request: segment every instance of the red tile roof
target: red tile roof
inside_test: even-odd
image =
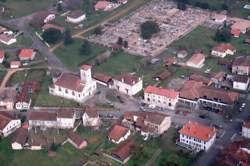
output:
[[[57,111],[57,117],[60,118],[67,118],[72,119],[73,118],[75,114],[73,110],[69,109],[61,109]]]
[[[216,132],[215,128],[209,127],[200,123],[196,122],[189,121],[189,122],[185,124],[181,130],[178,132],[181,134],[196,138],[198,139],[206,142],[210,140],[216,133]]]
[[[81,92],[84,88],[84,83],[81,81],[79,76],[74,74],[68,73],[63,73],[55,83],[55,85],[60,86],[58,87],[63,87],[67,89],[73,90],[79,92]]]
[[[75,144],[79,147],[80,147],[84,144],[87,144],[86,140],[83,139],[78,135],[72,131],[71,130],[68,134],[68,139],[70,139],[73,143],[74,141],[74,145]]]
[[[139,76],[138,78],[138,76],[126,73],[123,74],[121,74],[121,75],[114,78],[117,80],[123,82],[126,84],[133,85],[137,83],[141,80]]]
[[[190,80],[193,80],[197,82],[202,82],[202,83],[207,85],[208,83],[209,85],[210,80],[206,77],[202,75],[198,74],[193,74],[190,76]]]
[[[239,37],[241,33],[242,32],[238,29],[231,29],[231,34],[235,37]]]
[[[213,48],[213,50],[219,52],[223,52],[223,53],[227,51],[228,50],[235,51],[236,49],[230,44],[220,43],[222,44],[220,44]]]
[[[4,51],[0,51],[0,59],[3,59],[5,55]]]
[[[85,64],[81,66],[81,69],[86,70],[88,70],[92,68],[92,66],[87,64]]]
[[[64,32],[65,28],[54,24],[50,24],[48,23],[44,25],[43,25],[42,29],[45,30],[52,28],[59,30],[62,32]]]
[[[32,111],[34,112],[30,112],[29,119],[29,120],[33,120],[46,121],[56,121],[57,119],[57,113],[53,112],[44,112]]]
[[[250,120],[248,120],[244,122],[244,126],[245,128],[249,128],[250,130]]]
[[[117,125],[114,125],[111,129],[109,133],[109,138],[112,140],[118,141],[123,137],[126,135],[129,130],[128,128],[122,126],[115,124]]]
[[[131,139],[123,143],[116,148],[112,151],[112,155],[123,161],[127,159],[133,152],[136,146],[136,144],[134,140]]]
[[[89,117],[94,118],[98,118],[99,116],[97,112],[97,111],[92,108],[88,106],[85,107],[85,112]]]
[[[19,54],[19,58],[32,58],[34,50],[32,49],[22,49]]]
[[[201,53],[196,53],[192,55],[192,57],[187,61],[190,63],[197,64],[197,65],[202,61],[205,59],[205,55]]]
[[[101,73],[94,73],[93,78],[100,81],[107,83],[112,80],[112,77],[108,75]]]
[[[98,1],[95,6],[95,9],[98,10],[104,10],[110,3],[111,2],[105,1]]]
[[[11,120],[16,120],[16,118],[8,113],[6,112],[0,112],[0,128],[2,131]]]
[[[164,96],[171,99],[177,99],[179,95],[179,92],[177,92],[173,90],[168,89],[160,88],[153,86],[149,86],[143,91],[146,93],[150,93],[162,96]]]
[[[250,56],[238,56],[240,57],[236,57],[233,63],[233,66],[243,66],[250,67]]]

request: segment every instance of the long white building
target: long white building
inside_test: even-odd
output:
[[[83,65],[80,70],[80,77],[77,75],[70,73],[63,73],[59,78],[53,79],[53,85],[49,87],[49,93],[53,95],[57,96],[76,101],[77,102],[82,103],[86,101],[88,99],[93,96],[96,89],[97,88],[96,83],[92,78],[91,71],[91,66],[89,65]]]
[[[145,103],[152,105],[153,105],[164,108],[174,110],[178,101],[179,93],[173,90],[172,90],[161,88],[156,87],[152,86],[148,86],[144,91],[144,99]]]
[[[14,117],[8,113],[6,112],[0,112],[0,137],[6,137],[12,133],[17,129],[21,127],[21,120]]]
[[[74,127],[74,125],[76,118],[74,111],[70,110],[60,110],[56,112],[39,111],[35,111],[30,113],[28,123],[29,121],[29,126],[30,128],[34,127],[47,128],[55,128],[66,129],[70,129]]]
[[[183,128],[179,131],[180,135],[179,138],[180,144],[178,145],[181,145],[189,149],[190,149],[194,150],[198,152],[203,150],[206,151],[212,146],[215,141],[216,135],[216,129],[202,124],[197,122],[193,122],[189,121],[188,123],[183,126]]]

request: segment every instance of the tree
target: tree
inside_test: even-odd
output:
[[[80,49],[80,54],[83,55],[88,55],[92,52],[91,47],[91,46],[88,40],[84,40],[82,45]]]
[[[95,28],[93,32],[93,34],[97,35],[101,35],[102,33],[102,28],[99,26]]]
[[[128,41],[124,41],[123,44],[124,48],[128,48]]]
[[[50,44],[54,44],[61,40],[62,39],[62,35],[61,31],[54,28],[50,28],[46,30],[45,30],[42,35],[42,37],[44,40],[45,41]]]
[[[225,24],[224,27],[221,29],[217,30],[216,34],[215,35],[215,40],[221,42],[229,42],[231,39],[231,34],[229,29]]]
[[[123,45],[123,38],[121,37],[119,37],[117,41],[118,46],[119,45]]]
[[[181,2],[177,2],[177,8],[184,11],[185,9],[186,11],[186,4],[185,4]]]
[[[84,0],[83,9],[87,16],[88,16],[94,13],[94,6],[92,0]]]
[[[140,27],[141,33],[142,38],[145,39],[149,39],[151,38],[153,34],[157,33],[161,30],[160,29],[157,23],[153,21],[147,21],[143,23],[142,23]]]
[[[64,36],[64,45],[69,45],[73,43],[73,41],[70,29],[68,27],[65,31]]]
[[[63,10],[62,5],[61,3],[57,3],[57,4],[56,8],[58,12],[61,12]]]

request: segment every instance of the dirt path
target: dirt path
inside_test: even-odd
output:
[[[26,69],[24,68],[19,68],[17,69],[9,69],[5,75],[1,83],[0,87],[0,91],[5,88],[8,81],[11,77],[11,76],[17,72],[17,71],[21,71]]]
[[[104,24],[109,22],[110,21],[117,19],[123,16],[130,11],[137,8],[139,4],[141,7],[142,5],[142,3],[138,4],[139,3],[135,3],[130,6],[122,10],[118,13],[117,12],[114,16],[113,14],[112,16],[107,18],[100,22],[85,29],[84,30],[77,33],[72,36],[72,38],[83,38],[83,36],[81,36],[88,32],[94,29],[95,28],[100,26]],[[50,48],[50,52],[52,52],[63,44],[63,42],[59,42],[61,43],[56,44],[54,47]]]

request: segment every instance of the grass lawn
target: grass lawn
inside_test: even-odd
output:
[[[0,70],[0,82],[1,84],[2,80],[6,73],[6,71],[2,70]]]
[[[23,35],[19,35],[21,36],[18,36],[16,40],[17,40],[17,42],[10,45],[6,45],[2,43],[0,43],[0,49],[7,48],[11,48],[15,47],[16,48],[29,47],[27,48],[31,47],[32,43],[32,40],[29,38],[23,36]]]
[[[91,43],[91,47],[92,53],[89,55],[80,55],[80,53],[79,49],[80,49],[82,44],[82,40],[78,39],[75,39],[73,44],[67,46],[63,46],[55,50],[55,52],[54,52],[61,61],[65,64],[67,68],[73,71],[77,71],[79,70],[79,66],[85,63],[91,63],[94,58],[106,50],[107,50],[107,48]]]
[[[41,10],[45,10],[55,2],[54,0],[8,0],[5,2],[0,2],[0,5],[6,6],[7,8],[6,15],[1,15],[0,17],[11,17],[9,16],[19,17],[27,15],[35,12]]]

